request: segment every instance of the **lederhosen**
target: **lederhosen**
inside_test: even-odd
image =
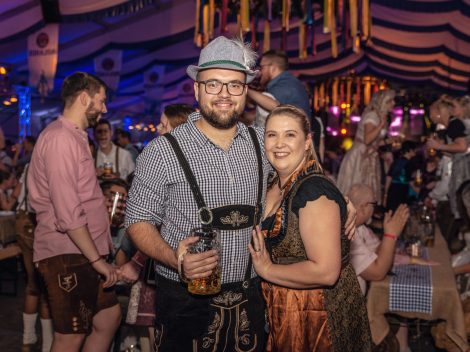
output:
[[[157,352],[162,351],[241,351],[263,351],[265,340],[265,305],[262,297],[259,278],[251,278],[252,262],[250,256],[243,281],[234,283],[222,284],[221,292],[212,296],[199,296],[190,294],[184,284],[157,275],[156,280],[157,289],[156,303],[155,348]],[[255,206],[249,205],[234,205],[208,209],[200,191],[199,187],[186,159],[175,138],[169,134],[164,135],[170,143],[184,172],[198,207],[198,216],[202,226],[217,228],[221,230],[238,230],[256,226],[260,220],[263,185],[263,167],[260,147],[255,131],[249,127],[250,134],[257,154],[259,176],[257,202]],[[238,221],[247,217],[248,221]]]

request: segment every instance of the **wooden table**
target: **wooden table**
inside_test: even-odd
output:
[[[442,319],[446,321],[446,332],[449,338],[464,352],[468,349],[462,306],[450,260],[450,254],[447,245],[438,228],[436,228],[435,244],[433,248],[428,248],[429,259],[439,262],[441,265],[432,267],[432,314],[428,314],[416,312],[389,311],[389,302],[390,278],[388,277],[381,281],[372,282],[367,297],[367,303],[368,315],[372,334],[372,338],[375,344],[379,344],[385,337],[388,333],[390,328],[385,316],[386,313],[393,313],[408,318],[417,318],[425,320],[431,320]]]

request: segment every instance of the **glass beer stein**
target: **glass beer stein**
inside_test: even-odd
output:
[[[103,166],[103,174],[106,175],[111,175],[113,172],[113,163],[111,162],[105,162]]]
[[[191,236],[199,237],[199,241],[189,246],[188,252],[193,254],[198,253],[202,253],[213,249],[217,250],[219,257],[219,262],[212,272],[208,277],[190,280],[188,284],[188,291],[193,294],[200,295],[211,295],[220,292],[221,288],[221,277],[220,254],[221,250],[220,231],[216,229],[202,228],[196,228],[191,231]]]

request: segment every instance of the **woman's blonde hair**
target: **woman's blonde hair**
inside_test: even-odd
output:
[[[309,120],[306,114],[303,110],[292,105],[286,104],[282,104],[273,109],[267,117],[266,120],[266,125],[270,119],[274,116],[287,116],[292,118],[298,121],[305,136],[307,138],[308,135],[312,133]],[[313,137],[312,141],[306,155],[304,169],[305,172],[307,168],[311,161],[314,161],[314,171],[323,173],[323,171],[316,153],[315,149],[313,145]]]
[[[452,110],[454,107],[454,103],[453,99],[449,96],[445,94],[435,101],[430,105],[430,111],[435,110],[446,109],[449,114],[449,118],[451,114],[452,116]]]
[[[388,102],[394,99],[396,94],[394,90],[388,89],[384,89],[386,90],[381,90],[377,92],[373,95],[371,100],[364,110],[363,114],[365,114],[372,111],[376,112],[377,114],[381,114],[385,112],[386,110],[386,106]]]

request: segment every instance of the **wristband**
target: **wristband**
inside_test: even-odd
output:
[[[385,238],[385,237],[392,238],[390,239],[396,240],[398,236],[392,234],[386,233],[382,236]]]
[[[183,269],[183,263],[184,257],[187,253],[188,252],[187,249],[186,249],[178,255],[178,272],[181,279],[184,283],[188,283],[190,281],[184,276]]]
[[[97,262],[103,258],[101,256],[96,259],[92,261],[89,261],[90,264],[93,264]]]

